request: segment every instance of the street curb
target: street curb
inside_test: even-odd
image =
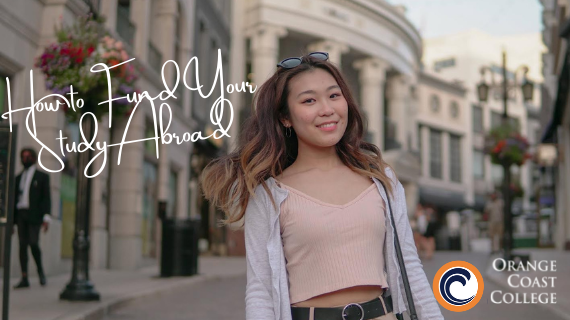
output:
[[[84,309],[81,313],[62,317],[55,319],[56,320],[100,320],[114,311],[126,306],[138,300],[162,294],[182,287],[196,284],[211,280],[218,280],[229,279],[247,275],[244,273],[242,274],[220,275],[196,275],[189,278],[183,277],[173,277],[176,278],[180,278],[180,281],[166,284],[146,290],[137,292],[129,295],[125,295],[103,303]]]
[[[513,288],[502,282],[499,277],[496,276],[497,272],[493,271],[492,264],[486,268],[485,274],[492,282],[498,286],[511,292],[518,293],[524,293],[524,291]],[[557,315],[566,320],[570,320],[570,316],[567,312],[558,307],[558,304],[543,304],[537,303],[536,305],[540,307],[555,313]]]

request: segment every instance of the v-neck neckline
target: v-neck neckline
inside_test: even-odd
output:
[[[291,191],[311,201],[324,206],[333,207],[343,209],[348,207],[357,202],[365,196],[372,189],[377,185],[372,179],[372,184],[363,191],[357,196],[353,199],[347,203],[342,205],[328,203],[307,194],[299,190],[281,182],[280,180],[274,179],[278,187],[290,190]]]

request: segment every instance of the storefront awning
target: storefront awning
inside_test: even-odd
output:
[[[563,66],[559,76],[557,94],[549,123],[548,123],[541,139],[542,143],[555,143],[557,127],[561,124],[568,98],[568,91],[570,87],[570,68],[569,66],[570,60],[569,56],[570,52],[570,41],[566,50],[563,63]],[[563,26],[559,36],[569,39],[570,35],[570,19],[568,19]]]
[[[453,191],[443,189],[432,186],[419,186],[420,203],[425,204],[432,205],[443,211],[461,210],[469,207],[465,201],[465,196],[463,192]]]

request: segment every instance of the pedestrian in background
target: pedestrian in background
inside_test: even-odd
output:
[[[13,208],[15,225],[18,229],[19,249],[19,257],[22,275],[21,281],[15,287],[16,289],[21,288],[26,288],[30,286],[28,278],[28,254],[27,249],[29,245],[36,264],[40,283],[43,287],[47,282],[42,263],[41,252],[39,245],[40,228],[47,232],[49,225],[51,208],[50,185],[49,174],[39,171],[36,166],[37,154],[33,148],[24,148],[21,152],[21,162],[25,169],[15,179],[16,194]]]
[[[256,92],[252,114],[247,120],[237,149],[227,156],[209,163],[200,178],[205,198],[223,209],[229,217],[226,223],[243,220],[247,263],[246,320],[320,320],[341,319],[346,311],[355,319],[368,320],[372,319],[383,320],[394,319],[405,310],[407,297],[397,261],[393,221],[397,230],[410,287],[420,320],[444,319],[416,252],[407,214],[404,188],[393,171],[384,161],[379,148],[363,139],[364,119],[350,91],[350,87],[336,66],[328,61],[328,53],[315,52],[300,58],[294,57],[281,61],[277,70]]]
[[[420,203],[418,203],[412,225],[412,228],[414,236],[414,240],[419,256],[423,258],[424,242],[424,234],[427,228],[427,220],[424,208]]]
[[[491,242],[492,254],[498,253],[502,247],[504,227],[503,213],[504,211],[504,203],[497,192],[494,192],[489,195],[489,200],[486,205],[484,210],[484,214],[486,215],[488,223],[488,231]]]
[[[423,247],[425,251],[425,257],[428,261],[432,258],[435,251],[435,234],[437,230],[437,217],[436,213],[434,209],[430,207],[425,209],[425,216],[427,221],[427,225],[423,234]]]

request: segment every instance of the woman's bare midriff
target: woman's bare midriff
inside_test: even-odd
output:
[[[381,295],[383,291],[381,286],[372,285],[368,286],[356,286],[343,289],[317,296],[310,299],[293,304],[290,306],[297,307],[335,307],[344,306],[350,303],[360,303],[369,301]]]

